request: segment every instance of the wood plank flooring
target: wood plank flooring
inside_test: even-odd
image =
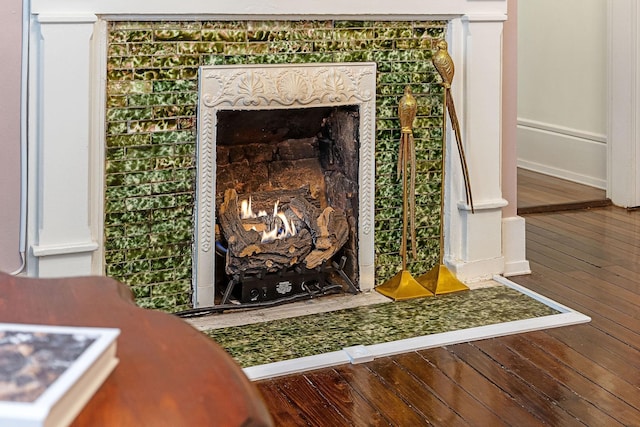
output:
[[[366,364],[346,365],[257,382],[277,426],[430,426],[640,426],[640,212],[610,206],[596,209],[527,215],[527,255],[534,273],[510,279],[590,316],[590,323],[465,343],[378,359]]]
[[[517,177],[518,183],[518,193],[517,202],[519,215],[534,213],[579,209],[590,207],[596,207],[607,206],[611,204],[610,200],[606,198],[606,191],[604,190],[527,170],[518,167]]]

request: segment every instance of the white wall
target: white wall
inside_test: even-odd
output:
[[[518,8],[518,166],[606,189],[607,81],[607,0],[519,0]]]

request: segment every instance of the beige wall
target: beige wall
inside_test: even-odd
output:
[[[522,167],[601,188],[606,188],[607,109],[607,0],[518,0],[518,162]]]
[[[22,0],[3,0],[0,4],[0,56],[2,60],[0,64],[0,128],[0,145],[2,152],[0,159],[0,271],[12,272],[20,266],[19,247],[20,179],[20,97],[22,10]]]

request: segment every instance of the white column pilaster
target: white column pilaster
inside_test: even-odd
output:
[[[452,88],[461,126],[472,190],[475,213],[471,213],[470,207],[466,204],[459,158],[453,135],[449,129],[448,140],[447,172],[451,178],[445,191],[445,233],[449,234],[448,244],[445,248],[445,263],[460,280],[478,280],[504,273],[504,260],[502,244],[502,209],[508,202],[502,198],[501,183],[501,123],[502,101],[502,31],[505,14],[491,15],[467,15],[451,22],[450,35],[450,51],[455,52],[456,74]]]
[[[30,212],[31,229],[29,274],[41,277],[72,276],[91,274],[92,253],[98,246],[92,237],[89,221],[89,165],[91,94],[91,39],[97,18],[95,14],[40,14],[34,18],[32,32],[32,50],[31,61],[38,65],[31,66],[29,143],[31,156],[30,163],[30,189],[32,205],[36,208]]]

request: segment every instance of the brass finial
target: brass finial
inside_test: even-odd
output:
[[[451,92],[451,86],[455,71],[455,67],[452,59],[448,52],[448,46],[446,40],[440,40],[437,45],[437,50],[432,57],[432,62],[442,78],[442,84],[445,90],[445,115],[447,110],[448,111],[452,126],[455,136],[460,157],[466,194],[466,201],[470,208],[472,213],[475,213],[468,170],[460,128]]]

